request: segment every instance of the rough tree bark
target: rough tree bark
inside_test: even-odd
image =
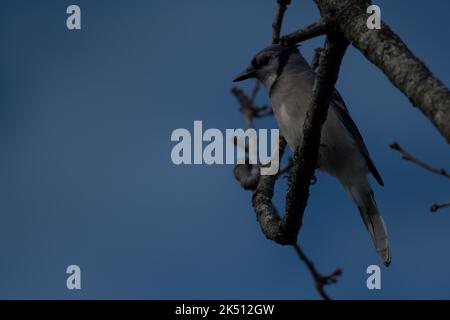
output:
[[[349,42],[363,53],[365,57],[381,69],[393,84],[408,97],[412,104],[416,106],[423,112],[439,131],[444,138],[450,143],[450,91],[408,48],[404,42],[383,21],[379,30],[375,29],[371,30],[366,26],[368,15],[366,11],[371,2],[367,0],[315,0],[322,16],[326,21],[327,25],[331,25],[338,31],[342,33]]]
[[[381,22],[381,29],[369,29],[366,25],[369,16],[366,10],[372,3],[368,0],[314,0],[320,11],[321,15],[320,21],[281,37],[280,42],[286,45],[291,45],[326,33],[331,30],[341,33],[353,46],[361,51],[366,58],[382,70],[394,86],[404,93],[414,106],[418,107],[439,131],[442,136],[450,143],[450,92],[445,84],[441,81],[428,69],[424,63],[413,54],[399,36],[392,31],[386,23]]]

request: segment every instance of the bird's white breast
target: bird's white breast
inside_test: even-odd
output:
[[[288,144],[293,151],[300,145],[302,139],[302,135],[304,119],[304,115],[293,108],[289,108],[289,107],[286,103],[282,103],[279,107],[274,109],[275,116],[276,118],[282,134],[285,137]],[[296,110],[298,112],[292,112]]]

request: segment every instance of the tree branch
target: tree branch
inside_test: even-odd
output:
[[[315,53],[311,61],[310,65],[313,70],[316,70],[318,68],[320,60],[320,57],[323,49],[319,47],[315,49]]]
[[[299,29],[296,31],[284,36],[280,39],[280,43],[284,45],[288,46],[304,41],[326,34],[327,31],[325,22],[322,20],[314,23],[304,28]]]
[[[256,81],[250,97],[245,94],[242,89],[236,87],[232,87],[231,92],[239,102],[240,110],[244,117],[245,125],[247,129],[254,128],[253,119],[271,115],[273,109],[269,106],[256,106],[254,103],[256,96],[260,88],[260,83]],[[239,182],[242,188],[249,190],[255,190],[260,178],[260,165],[249,164],[246,160],[246,164],[239,164],[234,167],[234,176]],[[238,146],[244,148],[247,153],[248,151],[247,145],[243,146]],[[236,145],[237,140],[233,141]]]
[[[324,290],[324,286],[335,281],[342,272],[338,269],[328,276],[321,276],[296,242],[309,195],[309,187],[316,168],[322,126],[326,119],[330,97],[334,89],[342,59],[349,42],[363,53],[367,59],[379,67],[396,87],[405,94],[414,105],[419,107],[435,126],[446,140],[450,143],[450,91],[408,48],[396,34],[383,22],[381,30],[371,30],[365,25],[368,17],[366,11],[371,2],[367,0],[315,0],[323,18],[305,29],[301,29],[280,38],[280,32],[284,15],[290,0],[277,0],[278,6],[273,26],[272,39],[273,44],[280,43],[287,46],[319,36],[327,34],[327,41],[319,63],[317,51],[311,65],[312,69],[319,68],[314,84],[311,106],[304,123],[302,144],[296,152],[292,165],[288,165],[286,171],[290,171],[285,213],[281,219],[272,201],[275,183],[281,172],[274,176],[259,176],[251,175],[255,170],[255,166],[235,167],[235,175],[246,178],[252,183],[245,183],[254,191],[252,202],[259,224],[266,237],[280,244],[292,245],[302,261],[306,264],[315,281],[317,289],[324,299],[330,298]],[[398,144],[391,147],[402,153],[404,159],[411,161],[432,172],[449,177],[448,171],[430,166],[416,159],[406,152]],[[254,108],[241,107],[248,126],[253,126],[252,119],[265,113]],[[249,100],[239,99],[242,104],[252,105],[257,91],[256,87]],[[430,208],[433,212],[450,205],[450,204],[435,204]],[[281,137],[280,144],[280,159],[287,142]]]
[[[247,129],[254,128],[253,118],[259,118],[264,117],[272,114],[272,108],[269,106],[255,106],[254,102],[255,98],[260,86],[258,81],[256,81],[255,86],[253,90],[250,99],[239,87],[232,87],[231,92],[236,98],[238,100],[240,107],[240,111],[244,114],[245,124]]]
[[[429,171],[445,177],[450,178],[450,174],[447,170],[443,168],[439,169],[432,166],[416,158],[408,152],[401,147],[398,142],[395,142],[390,145],[390,148],[395,150],[399,152],[404,160],[412,162],[421,167]]]
[[[365,25],[369,15],[365,12],[371,3],[367,0],[315,0],[320,11],[328,26],[343,33],[346,39],[364,54],[366,58],[380,68],[394,85],[408,97],[412,104],[418,107],[423,113],[434,125],[445,139],[450,143],[450,91],[426,66],[426,65],[413,54],[406,45],[385,23],[381,21],[381,30],[371,30]]]
[[[285,12],[287,10],[287,6],[291,3],[291,0],[277,0],[277,5],[278,3],[276,15],[274,21],[272,25],[273,29],[272,38],[272,44],[278,44],[280,41],[280,36],[282,24]]]
[[[288,238],[295,236],[295,240],[300,229],[304,211],[306,207],[309,194],[309,187],[315,171],[318,157],[322,126],[327,117],[329,104],[337,79],[342,59],[345,53],[348,44],[340,35],[337,34],[328,36],[314,84],[310,109],[307,114],[303,127],[303,137],[302,144],[294,157],[294,164],[289,177],[289,188],[286,197],[286,211],[282,228],[285,233],[289,234]]]
[[[254,190],[252,202],[261,229],[267,238],[281,244],[292,245],[300,258],[306,265],[313,276],[317,290],[324,299],[330,299],[323,286],[336,282],[341,272],[339,268],[329,275],[323,276],[315,268],[313,263],[305,254],[297,242],[297,238],[309,194],[309,186],[312,180],[315,180],[314,173],[316,166],[322,125],[326,120],[330,98],[333,92],[342,59],[348,44],[344,39],[336,34],[327,38],[325,47],[317,76],[315,80],[310,110],[308,112],[303,128],[303,134],[304,138],[300,150],[300,157],[297,151],[294,161],[290,160],[287,165],[280,169],[277,175],[267,176],[260,176],[259,171],[260,166],[244,165],[236,166],[234,172],[235,176],[244,188]],[[239,88],[233,88],[232,92],[238,100],[241,106],[240,110],[244,115],[247,128],[253,127],[253,118],[258,117],[258,111],[263,109],[254,106],[254,102],[259,86],[257,82],[249,99]],[[272,201],[276,181],[283,173],[290,171],[289,180],[289,187],[286,197],[286,210],[282,219]],[[278,0],[278,8],[273,27],[273,44],[278,43],[284,13],[290,1]],[[287,144],[284,138],[280,136],[279,145],[279,158],[282,158]],[[316,68],[319,61],[313,61]],[[320,50],[315,50],[317,55]]]
[[[311,274],[314,280],[316,289],[319,293],[323,299],[327,300],[331,299],[329,295],[325,292],[325,285],[333,284],[337,282],[338,277],[342,275],[342,271],[340,268],[336,268],[333,272],[327,275],[323,275],[319,273],[315,267],[314,263],[307,257],[301,248],[298,244],[293,246],[300,259],[304,262]]]
[[[301,147],[295,154],[292,168],[289,177],[289,186],[286,198],[286,209],[282,220],[272,202],[276,176],[260,176],[252,202],[261,228],[267,238],[284,245],[295,245],[301,225],[304,211],[306,207],[309,194],[309,187],[316,168],[322,126],[327,116],[330,98],[334,90],[334,86],[337,79],[341,62],[348,44],[344,39],[336,34],[328,37],[322,55],[322,59],[314,84],[310,110],[307,113],[303,128],[303,139]],[[286,146],[284,138],[280,143],[280,157]]]
[[[447,170],[442,168],[440,169],[434,167],[416,158],[411,154],[405,150],[396,142],[392,143],[389,147],[397,151],[402,155],[402,159],[412,162],[424,169],[437,174],[445,177],[450,178],[450,174]],[[435,203],[430,207],[430,211],[434,213],[438,211],[439,209],[449,207],[450,203],[441,204]]]
[[[441,204],[436,204],[438,203],[433,204],[430,208],[430,211],[434,213],[438,211],[438,210],[443,208],[450,207],[450,201],[449,203]]]

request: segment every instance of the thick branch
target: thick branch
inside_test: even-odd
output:
[[[266,175],[264,176],[260,176],[257,186],[252,198],[252,203],[258,221],[262,231],[267,238],[281,244],[296,244],[290,239],[286,239],[284,234],[280,232],[282,220],[279,215],[277,210],[272,201],[274,191],[275,183],[277,179],[277,175]],[[280,160],[286,147],[286,140],[280,136],[279,146],[280,154]]]
[[[401,147],[397,142],[390,144],[390,148],[391,148],[397,151],[401,154],[403,159],[412,162],[421,167],[429,171],[445,177],[450,178],[450,174],[446,169],[442,168],[436,168],[416,158],[408,152]]]
[[[304,211],[306,207],[309,194],[309,187],[315,171],[318,157],[322,126],[327,117],[330,98],[333,92],[338,75],[342,59],[344,55],[348,44],[345,40],[338,35],[328,36],[314,84],[310,110],[308,111],[303,128],[303,137],[302,144],[295,157],[293,167],[289,176],[289,188],[286,197],[286,206],[285,223],[283,226],[287,232],[297,235],[301,225]]]
[[[434,125],[445,139],[450,143],[450,92],[444,83],[439,80],[408,48],[404,42],[382,21],[380,30],[370,29],[365,25],[369,16],[366,11],[370,4],[369,0],[315,0],[323,17],[328,25],[342,32],[348,41],[363,53],[365,57],[381,69],[393,84],[406,95],[413,105],[417,106]]]
[[[301,147],[297,150],[289,177],[289,186],[286,198],[286,205],[285,214],[281,220],[272,204],[273,188],[276,178],[272,176],[262,176],[253,197],[253,205],[262,230],[268,238],[281,244],[288,244],[295,245],[309,194],[309,188],[316,166],[322,126],[327,116],[330,98],[334,90],[334,86],[337,79],[341,62],[347,46],[347,42],[337,35],[328,38],[322,56],[322,60],[314,84],[310,110],[308,111],[303,128],[303,139]]]

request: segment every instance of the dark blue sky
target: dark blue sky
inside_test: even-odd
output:
[[[251,208],[251,194],[241,189],[233,178],[231,166],[174,166],[170,159],[172,131],[177,128],[192,128],[193,120],[202,120],[205,128],[236,128],[244,125],[234,98],[230,95],[231,79],[246,66],[256,52],[269,43],[276,1],[91,1],[75,1],[82,9],[82,30],[73,32],[66,30],[66,8],[72,1],[4,1],[0,5],[0,218],[0,298],[190,298],[269,298],[306,299],[317,298],[310,275],[291,250],[264,239]],[[333,178],[319,174],[305,216],[300,238],[304,248],[322,272],[341,266],[345,273],[329,291],[333,298],[450,298],[449,210],[430,215],[428,208],[434,202],[449,201],[449,182],[401,160],[398,154],[388,148],[389,142],[398,141],[418,157],[438,166],[450,166],[448,145],[424,116],[372,65],[355,48],[349,48],[337,86],[347,103],[386,185],[383,189],[374,183],[374,190],[390,234],[393,256],[392,267],[382,269],[382,291],[369,291],[366,287],[366,267],[379,261],[355,206]],[[383,18],[446,84],[450,84],[448,17],[450,2],[441,0],[419,1],[380,1]],[[285,32],[312,23],[319,15],[312,1],[294,1],[285,18]],[[78,264],[82,271],[82,291],[66,290],[66,266]],[[321,38],[302,44],[302,51],[309,60],[314,49],[324,43]],[[280,183],[276,200],[280,207],[283,203],[285,185]],[[261,127],[272,128],[273,120],[257,122]],[[261,103],[267,102],[266,93],[257,97]]]

